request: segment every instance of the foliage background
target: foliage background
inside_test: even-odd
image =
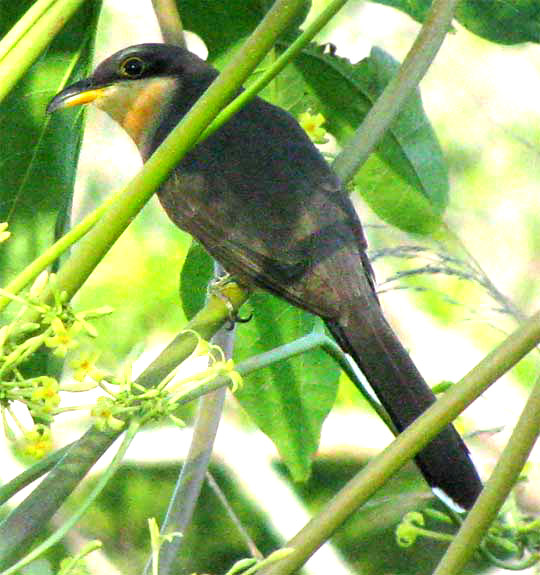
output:
[[[422,86],[424,105],[440,139],[451,172],[450,204],[445,219],[501,290],[527,313],[537,308],[537,267],[538,109],[540,54],[536,45],[500,46],[474,36],[457,24]],[[270,550],[279,536],[287,536],[302,524],[303,505],[314,510],[350,476],[367,455],[388,441],[389,435],[369,412],[360,419],[349,415],[364,406],[345,380],[338,395],[340,410],[332,413],[323,430],[320,460],[306,486],[291,484],[286,472],[275,463],[275,454],[267,439],[253,428],[235,402],[231,400],[217,447],[215,472],[263,552]],[[83,290],[77,303],[82,307],[105,301],[118,310],[111,320],[101,322],[99,343],[103,365],[113,370],[128,358],[168,340],[185,318],[177,302],[179,270],[188,250],[190,240],[167,221],[154,201],[127,231]],[[424,276],[410,282],[429,291],[393,290],[383,296],[385,309],[429,381],[456,380],[481,358],[515,324],[493,310],[493,303],[481,288],[456,278]],[[187,435],[167,430],[151,430],[139,442],[131,457],[145,466],[128,466],[104,496],[102,504],[81,528],[80,537],[100,537],[121,572],[131,572],[145,559],[146,515],[160,516],[170,489],[169,468],[153,462],[182,454]],[[360,573],[395,573],[428,572],[443,548],[437,544],[406,551],[396,549],[392,531],[399,514],[421,499],[422,483],[414,483],[414,472],[410,470],[389,487],[389,495],[412,485],[414,494],[388,500],[383,493],[367,510],[353,518],[336,540],[347,566],[328,553],[333,570],[350,569]],[[335,21],[325,40],[335,42],[339,53],[355,60],[365,56],[371,44],[384,47],[401,61],[418,29],[416,22],[393,9],[369,3],[351,2]],[[89,130],[82,154],[97,160],[97,166],[85,165],[74,210],[81,212],[137,169],[137,155],[124,138],[110,139],[116,129],[101,116],[89,111]],[[532,357],[501,382],[465,414],[463,425],[467,431],[505,426],[503,432],[471,442],[480,461],[487,468],[503,443],[526,388],[535,378],[537,358]],[[192,570],[218,572],[246,553],[212,494],[204,493],[193,534]],[[129,43],[152,40],[148,16],[140,16],[135,1],[107,7],[109,16],[104,17],[97,59]],[[21,262],[42,243],[42,235],[50,233],[54,203],[38,195],[20,224],[35,229],[40,241],[25,240],[27,245],[15,244],[3,269],[10,271],[19,253]],[[32,129],[16,130],[6,124],[6,116],[25,118],[23,126],[32,126],[31,107],[43,105],[51,94],[42,92],[43,75],[50,82],[51,74],[48,70],[31,78],[37,87],[30,92],[42,97],[35,103],[20,103],[14,94],[0,125],[3,135],[36,138]],[[392,245],[427,243],[425,239],[403,235],[385,225],[359,200],[359,208],[374,252]],[[385,278],[402,268],[421,265],[424,260],[409,262],[387,257],[376,260],[379,281],[386,290]],[[533,467],[526,502],[537,509]],[[86,425],[78,419],[65,422],[68,436]],[[260,462],[239,455],[261,451]],[[126,525],[123,510],[129,509],[130,524]],[[324,567],[319,555],[316,571]],[[59,127],[69,133],[70,124]],[[3,138],[7,150],[11,141]]]

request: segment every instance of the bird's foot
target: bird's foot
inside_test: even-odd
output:
[[[244,317],[241,317],[238,310],[234,306],[223,290],[224,287],[231,283],[241,283],[228,273],[217,279],[212,281],[209,285],[208,290],[209,294],[216,296],[222,301],[223,301],[228,310],[228,318],[225,327],[228,330],[232,330],[236,323],[247,323],[252,319],[253,315],[252,313]],[[244,289],[250,289],[243,284],[241,284]]]

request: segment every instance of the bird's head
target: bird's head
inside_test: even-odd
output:
[[[51,113],[59,109],[91,103],[107,113],[110,117],[122,126],[140,148],[144,145],[147,136],[151,134],[168,108],[172,97],[187,82],[193,83],[196,79],[204,86],[208,77],[215,76],[215,71],[202,60],[190,52],[180,47],[163,44],[141,44],[126,48],[114,54],[101,63],[90,76],[69,86],[56,95],[48,105],[47,112]]]

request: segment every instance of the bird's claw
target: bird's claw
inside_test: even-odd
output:
[[[216,280],[212,281],[209,286],[209,293],[219,298],[226,305],[228,312],[228,317],[224,328],[230,331],[233,329],[236,323],[247,323],[253,318],[253,312],[244,317],[240,316],[239,311],[235,309],[234,305],[224,292],[222,288],[231,282],[238,283],[236,279],[229,274],[225,274],[225,275]]]

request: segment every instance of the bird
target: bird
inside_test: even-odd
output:
[[[359,217],[343,185],[312,141],[290,113],[256,96],[215,132],[185,155],[156,194],[172,222],[195,237],[230,274],[248,287],[262,288],[323,319],[339,346],[352,358],[400,433],[435,402],[435,397],[384,316],[377,295],[374,275],[367,253],[367,243]],[[63,89],[48,103],[47,112],[90,103],[105,112],[127,132],[146,161],[219,74],[215,68],[183,47],[149,42],[128,47],[103,60],[90,76]],[[471,508],[482,488],[482,482],[461,437],[452,425],[446,426],[414,459],[430,487],[463,511]]]

